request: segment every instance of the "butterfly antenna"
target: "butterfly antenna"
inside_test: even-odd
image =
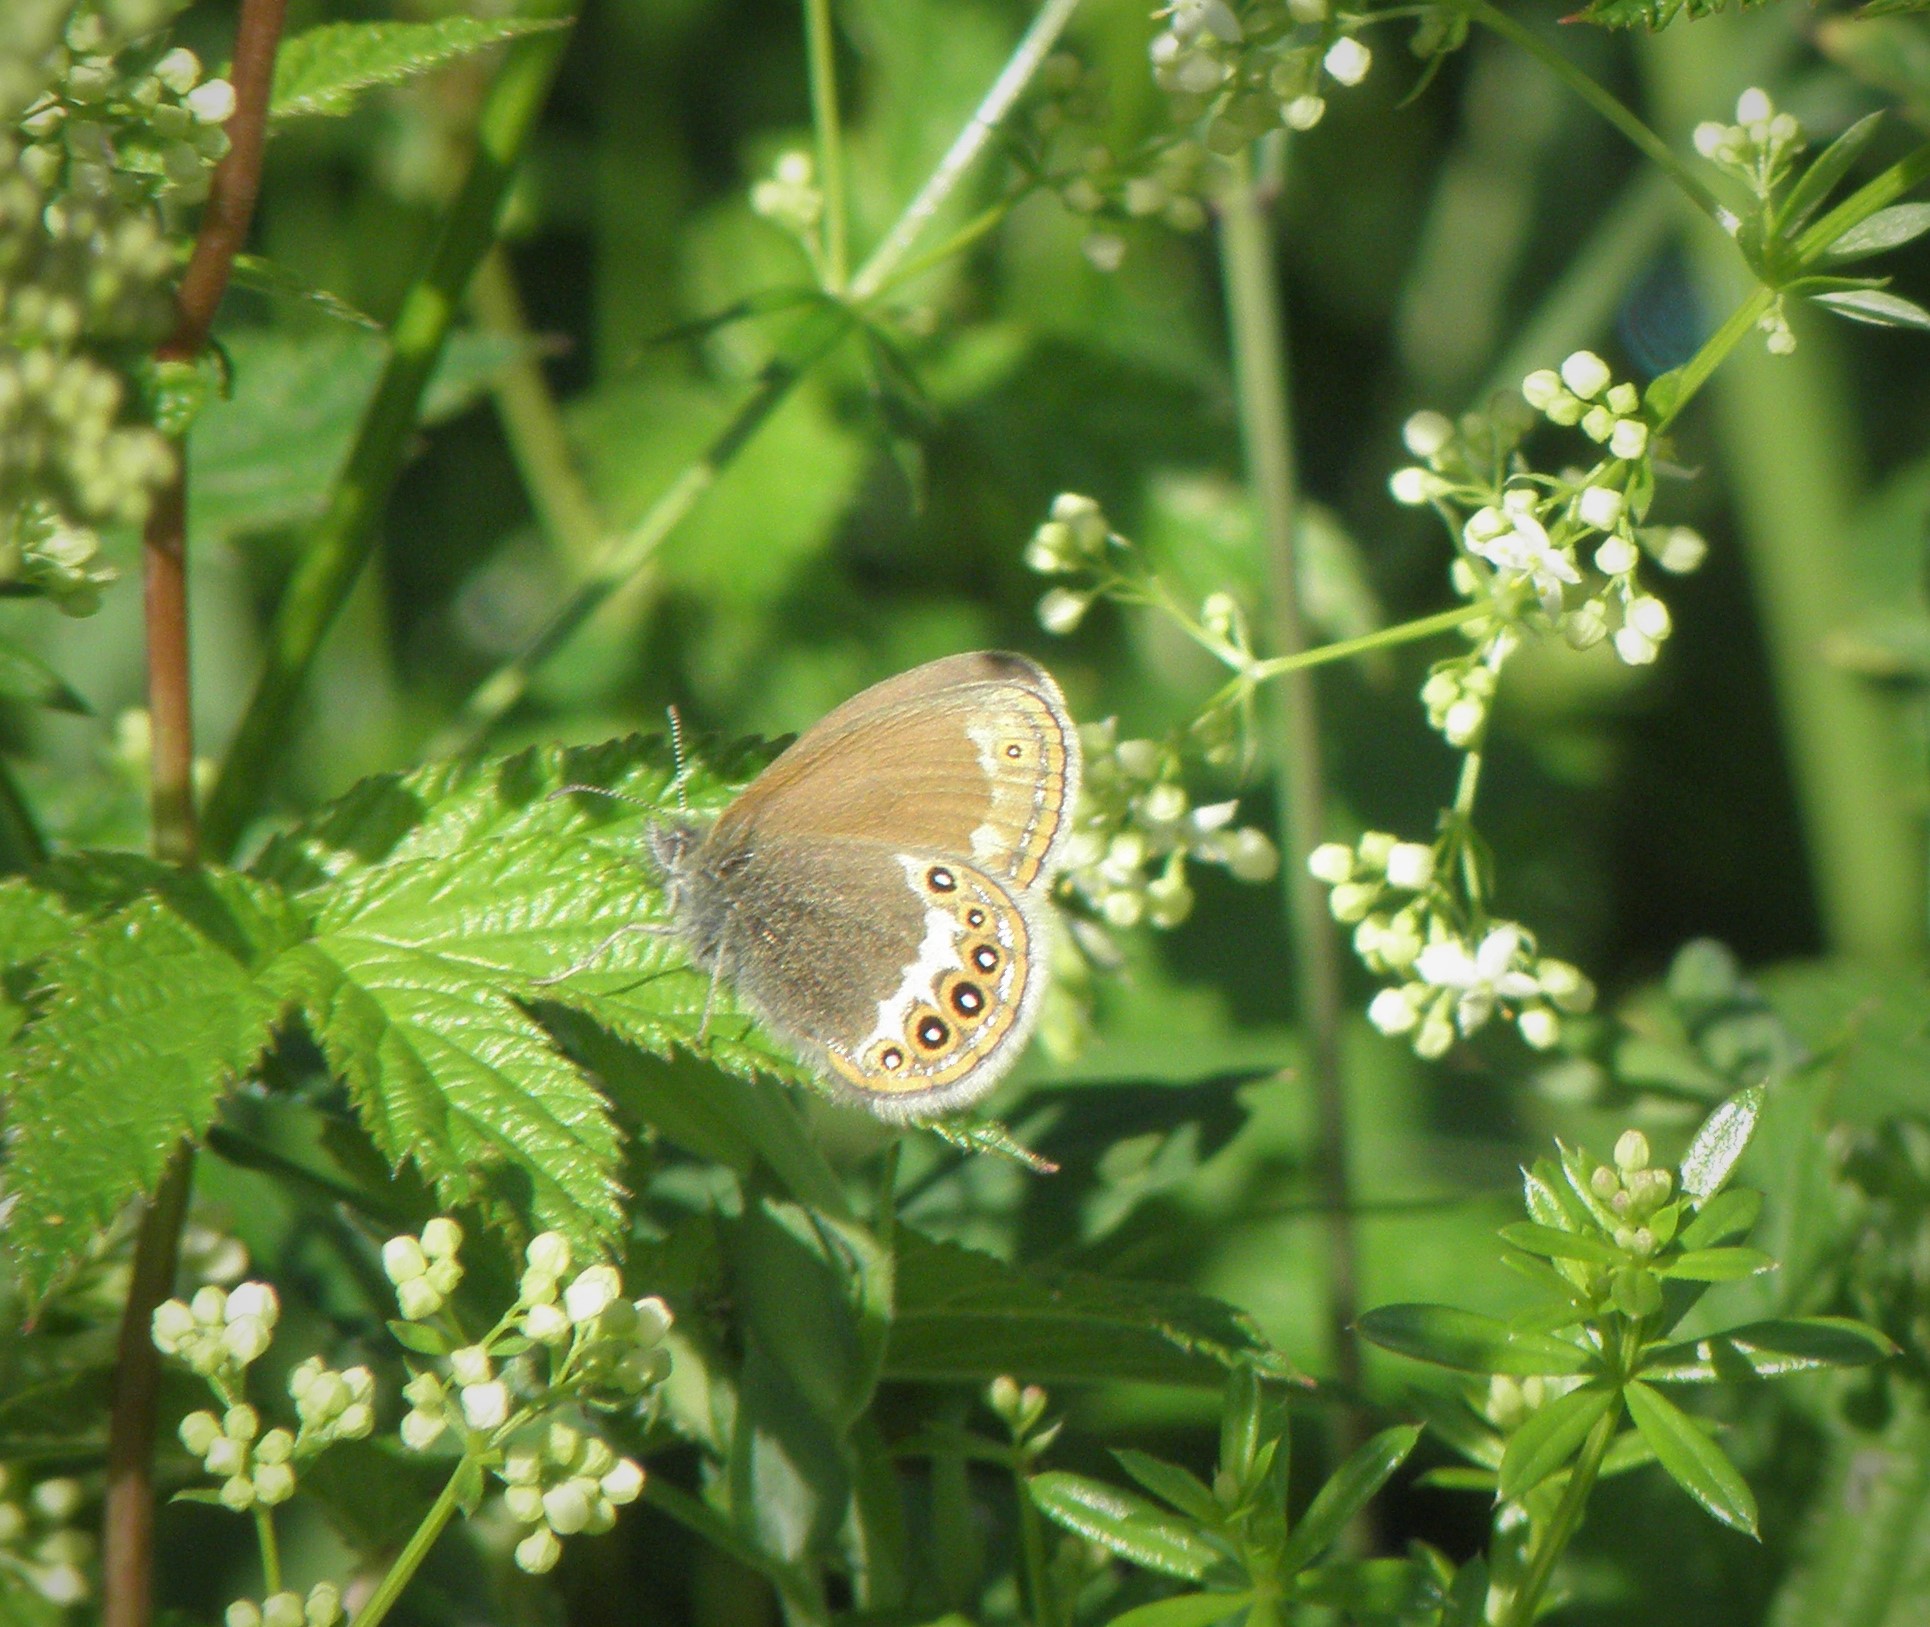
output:
[[[687,817],[690,812],[686,792],[688,765],[684,752],[683,733],[680,715],[673,703],[666,707],[670,739],[676,771],[673,785],[680,811]]]

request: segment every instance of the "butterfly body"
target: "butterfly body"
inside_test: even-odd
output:
[[[1034,1020],[1045,979],[1047,886],[1069,829],[1079,776],[1078,738],[1053,679],[1025,657],[981,651],[928,664],[865,691],[808,731],[760,775],[708,830],[681,821],[659,825],[650,836],[675,926],[690,956],[818,1064],[834,1090],[890,1120],[949,1112],[983,1095],[1018,1057]]]

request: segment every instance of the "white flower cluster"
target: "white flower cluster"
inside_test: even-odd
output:
[[[1222,864],[1238,881],[1265,882],[1278,872],[1278,853],[1270,839],[1257,828],[1235,826],[1236,801],[1194,806],[1182,782],[1179,750],[1148,739],[1118,740],[1115,719],[1080,728],[1084,767],[1082,793],[1064,863],[1065,882],[1106,925],[1124,930],[1145,921],[1160,929],[1176,926],[1190,914],[1194,900],[1186,874],[1187,861]]]
[[[276,1593],[257,1603],[251,1600],[237,1600],[228,1607],[224,1616],[225,1627],[336,1627],[346,1619],[339,1590],[333,1583],[322,1582],[315,1585],[305,1596],[291,1590]]]
[[[152,1316],[152,1340],[162,1353],[182,1361],[191,1371],[220,1385],[238,1382],[243,1370],[268,1350],[279,1315],[279,1301],[272,1287],[260,1282],[243,1282],[230,1292],[212,1284],[201,1287],[188,1302],[172,1298],[158,1306]]]
[[[182,1420],[178,1435],[189,1452],[202,1461],[205,1471],[222,1482],[218,1496],[225,1507],[243,1513],[258,1505],[272,1508],[290,1499],[297,1485],[293,1462],[295,1434],[278,1426],[262,1434],[260,1416],[253,1406],[242,1403],[230,1407],[220,1416],[206,1410],[192,1412]]]
[[[1690,528],[1639,525],[1652,485],[1650,425],[1635,385],[1615,382],[1606,363],[1590,351],[1577,351],[1554,369],[1532,372],[1521,386],[1524,401],[1553,424],[1578,428],[1608,454],[1595,468],[1549,477],[1532,473],[1513,451],[1519,433],[1501,423],[1465,421],[1459,426],[1434,411],[1414,414],[1403,430],[1406,446],[1421,462],[1398,469],[1389,482],[1393,497],[1407,506],[1434,505],[1458,530],[1460,546],[1450,577],[1462,597],[1494,606],[1495,618],[1469,625],[1478,648],[1434,667],[1422,696],[1432,723],[1458,748],[1479,740],[1502,666],[1535,622],[1522,612],[1530,606],[1578,650],[1611,638],[1616,654],[1630,666],[1654,662],[1673,625],[1665,603],[1643,588],[1639,570],[1644,553],[1672,574],[1694,570],[1706,555],[1706,543]],[[1505,465],[1507,473],[1497,486],[1493,470]]]
[[[439,1313],[464,1275],[457,1256],[462,1240],[461,1228],[451,1219],[439,1216],[427,1222],[420,1237],[402,1235],[389,1239],[382,1248],[383,1269],[397,1292],[399,1310],[404,1320],[419,1321]]]
[[[1670,1200],[1674,1191],[1674,1175],[1669,1169],[1650,1167],[1651,1150],[1644,1134],[1631,1128],[1619,1137],[1613,1152],[1613,1165],[1597,1165],[1588,1182],[1592,1194],[1607,1206],[1614,1221],[1612,1238],[1617,1247],[1639,1260],[1649,1260],[1669,1239],[1650,1227],[1649,1222]]]
[[[1324,117],[1328,81],[1348,88],[1360,84],[1371,67],[1371,51],[1336,19],[1327,0],[1246,0],[1237,8],[1227,0],[1173,0],[1154,15],[1166,22],[1149,47],[1155,83],[1170,96],[1176,122],[1202,125],[1205,145],[1216,153],[1231,154],[1273,128],[1308,131]]]
[[[1021,556],[1027,568],[1046,576],[1068,576],[1106,572],[1110,549],[1124,547],[1124,541],[1113,532],[1099,504],[1089,496],[1065,492],[1054,500],[1047,520],[1035,532]],[[1103,590],[1103,583],[1085,588],[1054,586],[1043,595],[1038,606],[1038,618],[1047,631],[1064,636],[1075,629]]]
[[[769,177],[758,181],[751,187],[750,204],[753,212],[770,221],[809,245],[815,245],[815,235],[823,213],[824,197],[816,182],[814,160],[807,151],[789,150],[779,156]]]
[[[1692,139],[1697,152],[1741,183],[1755,201],[1766,210],[1807,144],[1806,134],[1793,114],[1777,113],[1767,92],[1753,87],[1739,95],[1733,126],[1707,120],[1695,128]],[[1784,301],[1779,295],[1757,323],[1771,354],[1786,355],[1794,351],[1797,341],[1788,321]],[[1742,232],[1741,218],[1725,210],[1719,220],[1733,236]]]
[[[561,1555],[561,1538],[580,1533],[599,1534],[614,1526],[617,1508],[635,1501],[644,1489],[645,1471],[632,1459],[618,1457],[604,1441],[559,1421],[533,1433],[531,1444],[515,1446],[505,1456],[500,1475],[505,1484],[504,1505],[513,1519],[529,1528],[515,1548],[515,1562],[523,1571],[537,1575],[552,1569]]]
[[[0,1567],[22,1580],[49,1603],[62,1609],[84,1603],[92,1594],[91,1567],[96,1552],[92,1534],[74,1525],[84,1500],[80,1481],[64,1476],[42,1480],[31,1488],[23,1501],[16,1499],[15,1472],[0,1464]]]
[[[529,1242],[516,1302],[485,1340],[448,1351],[446,1377],[432,1370],[419,1371],[402,1389],[410,1408],[401,1425],[401,1442],[411,1451],[425,1451],[451,1430],[510,1445],[499,1469],[511,1515],[530,1529],[516,1547],[516,1563],[528,1573],[547,1571],[557,1562],[562,1536],[609,1529],[616,1506],[635,1500],[643,1488],[643,1469],[632,1460],[619,1458],[601,1441],[549,1416],[560,1407],[582,1402],[603,1407],[638,1400],[668,1375],[670,1312],[660,1298],[625,1299],[616,1267],[601,1262],[573,1272],[571,1245],[559,1233],[545,1232]],[[412,1243],[427,1257],[432,1240],[452,1262],[461,1237],[452,1222],[438,1218],[418,1238],[394,1238],[383,1253],[413,1267]]]
[[[1417,1055],[1430,1059],[1443,1055],[1458,1035],[1467,1037],[1486,1025],[1498,1011],[1512,1019],[1529,1045],[1545,1050],[1560,1039],[1560,1014],[1585,1012],[1594,1004],[1594,985],[1572,964],[1537,954],[1532,936],[1516,922],[1491,921],[1472,933],[1456,923],[1463,916],[1442,879],[1441,857],[1434,846],[1402,841],[1387,832],[1369,832],[1355,845],[1324,843],[1308,857],[1309,872],[1331,888],[1329,906],[1337,921],[1354,924],[1354,948],[1371,971],[1399,980],[1380,990],[1368,1007],[1369,1021],[1385,1035],[1409,1035]]]
[[[174,451],[139,408],[124,354],[153,344],[171,319],[169,292],[176,268],[173,215],[205,196],[211,167],[228,146],[222,125],[233,110],[233,89],[223,80],[202,81],[198,59],[180,48],[146,61],[147,37],[180,7],[174,0],[118,0],[82,7],[50,0],[13,0],[0,10],[0,582],[47,595],[74,614],[91,612],[110,573],[93,563],[99,525],[141,521],[155,491],[174,471]]]

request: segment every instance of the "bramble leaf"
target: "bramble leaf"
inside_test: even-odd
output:
[[[559,20],[535,18],[481,18],[452,16],[425,23],[393,22],[347,22],[321,25],[286,39],[277,54],[269,115],[275,121],[310,115],[342,115],[351,112],[360,93],[373,87],[396,85],[492,45],[521,36],[564,26]]]

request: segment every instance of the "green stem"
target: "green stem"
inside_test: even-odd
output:
[[[1666,174],[1703,213],[1714,221],[1726,214],[1726,207],[1676,152],[1603,87],[1534,32],[1484,0],[1462,0],[1470,17],[1535,57],[1585,103],[1628,139],[1633,146]]]
[[[33,869],[46,860],[47,848],[32,811],[10,769],[0,761],[0,875],[14,874]]]
[[[560,411],[534,352],[532,338],[507,252],[498,245],[481,260],[469,292],[470,303],[483,329],[515,342],[517,358],[495,376],[491,388],[501,425],[537,518],[557,555],[577,566],[589,561],[603,541],[607,529],[575,465]]]
[[[1325,819],[1325,797],[1316,692],[1310,670],[1286,668],[1276,709],[1275,783],[1281,820],[1282,878],[1318,1125],[1320,1195],[1328,1212],[1327,1330],[1337,1380],[1347,1391],[1358,1391],[1361,1369],[1353,1327],[1358,1315],[1358,1259],[1351,1215],[1347,1108],[1340,1047],[1342,992],[1338,946],[1322,887],[1307,871],[1305,858],[1322,837]],[[1235,184],[1221,201],[1219,236],[1243,445],[1266,548],[1273,643],[1287,662],[1308,654],[1296,555],[1298,494],[1286,384],[1281,281],[1268,211],[1276,190],[1256,175],[1251,156],[1242,156]],[[1358,1433],[1359,1420],[1348,1415],[1347,1432]],[[1341,1441],[1337,1455],[1344,1456],[1351,1439]]]
[[[1012,1471],[1019,1518],[1022,1555],[1025,1570],[1026,1602],[1030,1607],[1030,1627],[1057,1627],[1057,1613],[1045,1550],[1043,1519],[1029,1493],[1029,1479],[1022,1454],[1016,1447],[1012,1455]]]
[[[473,749],[525,694],[531,677],[612,595],[653,562],[657,551],[806,372],[848,329],[851,317],[842,307],[818,311],[805,321],[787,352],[766,365],[754,391],[631,531],[613,538],[569,599],[520,653],[495,671],[472,692],[456,716],[429,747],[429,756],[450,755]]]
[[[369,1598],[353,1616],[354,1627],[377,1627],[403,1592],[455,1512],[459,1501],[459,1487],[472,1466],[466,1454],[451,1474],[437,1498]]]
[[[1421,641],[1494,614],[1494,607],[1485,601],[1460,606],[1366,634],[1255,663],[1245,676],[1256,683],[1379,650]]]
[[[568,29],[526,36],[510,45],[478,117],[475,158],[419,280],[406,293],[391,335],[391,354],[340,478],[277,608],[269,633],[264,667],[222,767],[206,811],[203,833],[211,852],[229,853],[258,806],[272,766],[288,739],[294,706],[326,633],[373,548],[375,529],[409,446],[425,387],[446,341],[471,275],[494,238],[497,218],[568,41]]]
[[[974,163],[1052,49],[1080,0],[1045,0],[1029,28],[965,126],[924,185],[853,278],[849,294],[855,303],[864,304],[879,292]]]
[[[282,1567],[272,1513],[267,1508],[256,1505],[254,1515],[263,1572],[265,1593],[272,1595],[283,1590]]]
[[[1572,1468],[1557,1510],[1539,1533],[1521,1585],[1499,1627],[1528,1627],[1536,1618],[1538,1607],[1555,1565],[1575,1535],[1615,1431],[1621,1409],[1619,1403],[1604,1414],[1587,1437],[1578,1460]]]
[[[837,89],[834,36],[830,0],[805,0],[808,71],[816,139],[819,185],[824,204],[823,225],[824,271],[827,290],[836,296],[844,291],[848,267],[844,149]]]

